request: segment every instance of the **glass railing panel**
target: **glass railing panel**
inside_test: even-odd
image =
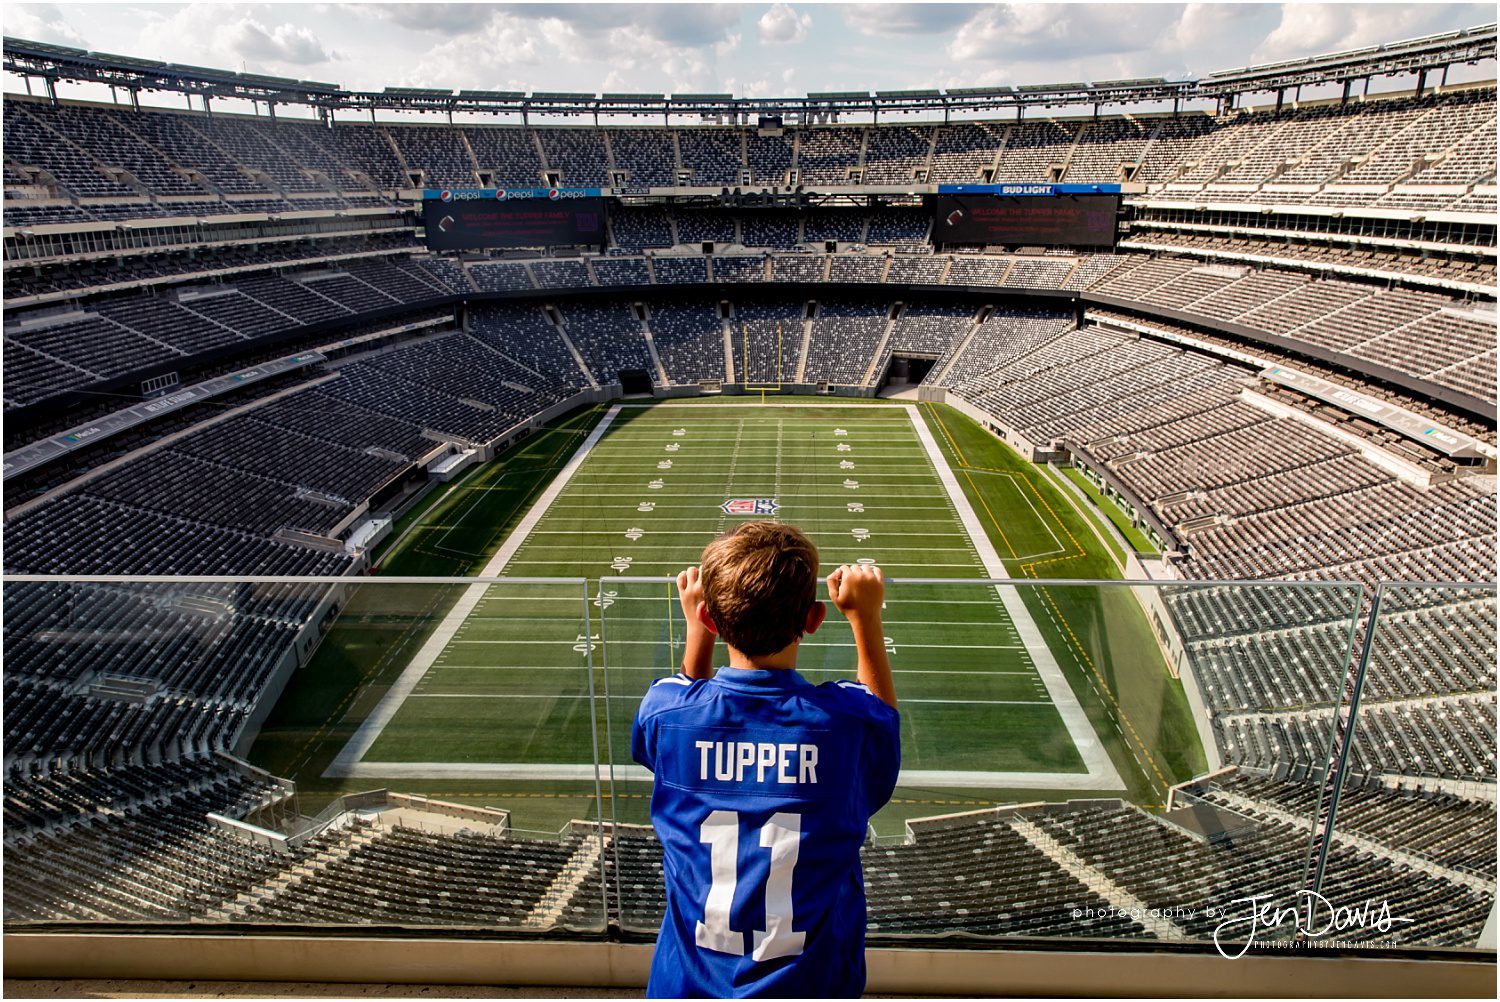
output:
[[[598,934],[609,923],[651,934],[662,915],[661,851],[650,825],[651,776],[630,760],[630,726],[646,686],[678,666],[685,624],[670,580],[617,577],[598,583],[571,580],[5,580],[6,923],[104,922],[446,928]],[[1328,853],[1319,879],[1316,831],[1327,815],[1328,771],[1338,721],[1347,720],[1370,597],[1354,585],[896,581],[889,588],[883,622],[901,704],[903,768],[890,803],[874,815],[863,854],[872,942],[907,942],[924,936],[1154,939],[1220,945],[1229,953],[1327,921],[1318,908],[1389,901],[1390,927],[1343,940],[1472,948],[1493,904],[1494,587],[1395,587],[1382,593]],[[814,684],[852,676],[855,657],[847,624],[836,614],[804,643],[798,668]]]
[[[593,629],[583,580],[367,580],[354,581],[8,581],[4,582],[7,878],[4,897],[6,922],[109,921],[601,930],[605,927],[596,757]]]
[[[1496,586],[1383,585],[1368,645],[1368,656],[1321,881],[1307,899],[1311,930],[1324,939],[1420,946],[1475,947],[1493,913],[1496,891]]]
[[[874,816],[864,857],[872,937],[1032,935],[1210,940],[1236,897],[1259,894],[1294,900],[1307,871],[1313,812],[1308,808],[1294,825],[1247,814],[1233,789],[1253,777],[1316,783],[1327,771],[1333,719],[1344,691],[1361,591],[1357,586],[1153,585],[896,580],[888,590],[883,623],[901,708],[902,772],[891,802]],[[605,580],[602,627],[608,679],[614,819],[628,825],[648,823],[650,775],[630,760],[629,729],[650,680],[672,673],[680,660],[684,621],[670,580]],[[660,852],[648,830],[620,828],[621,922],[627,928],[651,930],[661,919]],[[800,650],[799,670],[812,683],[854,676],[855,657],[849,627],[836,612]]]

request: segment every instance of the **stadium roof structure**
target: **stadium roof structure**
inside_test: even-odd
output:
[[[1376,46],[1235,70],[1217,71],[1200,80],[1200,88],[1208,95],[1229,94],[1290,88],[1315,83],[1342,82],[1374,75],[1389,75],[1430,70],[1443,66],[1496,57],[1496,24],[1485,25]]]
[[[1216,72],[1196,80],[1168,81],[1160,78],[976,88],[811,93],[803,97],[737,98],[728,94],[606,94],[464,90],[389,87],[379,91],[349,91],[332,84],[174,64],[7,37],[3,38],[3,69],[27,80],[40,79],[53,99],[57,81],[96,83],[127,91],[135,104],[141,91],[168,91],[199,97],[206,107],[215,98],[313,106],[324,113],[340,110],[434,111],[557,116],[601,115],[798,115],[930,111],[942,113],[1011,110],[1068,105],[1109,105],[1214,100],[1230,107],[1244,93],[1282,93],[1312,84],[1344,83],[1346,97],[1353,80],[1417,73],[1421,91],[1428,73],[1496,57],[1496,23],[1433,35],[1304,59]]]

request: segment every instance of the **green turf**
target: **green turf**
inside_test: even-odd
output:
[[[1021,592],[1100,737],[1137,803],[1153,807],[1164,804],[1167,787],[1206,770],[1206,761],[1181,684],[1169,676],[1160,650],[1136,598],[1125,585],[1038,586]],[[938,441],[1000,554],[1015,578],[1118,580],[1120,573],[1061,486],[974,422],[947,405],[924,405],[924,416],[938,432]],[[1052,531],[1068,542],[1065,554],[1037,560],[1025,559],[1028,538],[1017,530],[1018,523],[993,480],[978,475],[983,472],[1004,472],[1026,487],[1033,506],[1046,513]]]
[[[627,764],[629,721],[648,680],[675,667],[681,624],[665,582],[623,582],[625,576],[663,577],[693,562],[707,539],[738,520],[718,508],[728,497],[777,498],[777,518],[801,524],[820,547],[825,565],[873,557],[895,578],[886,614],[903,714],[904,768],[1077,774],[1082,762],[993,589],[900,585],[901,577],[981,578],[984,571],[911,426],[905,407],[828,407],[816,398],[794,398],[798,406],[715,408],[712,403],[751,403],[741,398],[624,409],[505,569],[506,576],[586,577],[604,595],[589,603],[577,585],[502,584],[488,589],[365,756],[366,762],[579,764],[591,761],[596,740],[617,764]],[[597,803],[592,780],[321,778],[321,773],[466,590],[465,586],[367,586],[357,592],[307,668],[297,673],[251,752],[256,764],[298,780],[305,809],[339,793],[385,786],[510,809],[522,828],[552,830],[572,816],[644,820],[648,784],[620,781]],[[1138,604],[1126,590],[1053,586],[1023,591],[1024,601],[1135,800],[1160,804],[1167,785],[1202,770],[1202,756],[1179,685],[1169,678]],[[1115,562],[1058,484],[952,408],[924,406],[920,410],[1012,577],[1118,578]],[[381,574],[461,575],[477,573],[604,411],[592,407],[569,416],[438,493],[429,507],[405,517],[379,562]],[[999,803],[1087,795],[1056,790],[901,788],[877,826],[884,832],[909,817]],[[808,640],[800,665],[815,682],[853,672],[847,626],[836,619]],[[607,712],[590,714],[589,687]]]
[[[847,409],[817,407],[696,410],[666,407],[624,410],[506,567],[505,575],[609,577],[672,574],[694,561],[709,538],[743,518],[727,515],[719,507],[729,497],[766,497],[781,501],[775,517],[802,525],[820,547],[826,565],[872,558],[894,576],[983,577],[983,571],[902,408],[870,409],[855,423]],[[1004,612],[987,589],[916,589],[891,593],[886,616],[901,675],[907,768],[1080,772],[1083,767]],[[371,762],[532,761],[526,758],[475,757],[474,744],[493,750],[514,746],[506,737],[475,738],[473,728],[493,734],[535,724],[549,731],[548,761],[588,761],[590,736],[581,723],[567,728],[537,714],[535,695],[557,683],[576,695],[582,679],[557,670],[560,661],[583,665],[581,615],[525,624],[526,637],[518,640],[516,616],[530,616],[536,601],[498,585],[446,648],[366,756]],[[622,584],[619,599],[604,613],[616,728],[615,761],[628,763],[627,728],[639,692],[676,664],[663,584]],[[836,621],[806,642],[801,663],[817,680],[852,675],[853,650],[844,624]],[[447,727],[449,712],[464,715],[464,729]],[[468,749],[463,759],[448,757],[452,749]],[[854,528],[868,529],[868,538],[855,539]]]

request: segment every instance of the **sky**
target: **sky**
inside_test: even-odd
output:
[[[5,3],[2,16],[5,35],[167,61],[329,82],[355,90],[398,86],[576,92],[729,93],[742,97],[798,96],[818,91],[858,91],[1088,81],[1152,76],[1179,79],[1224,69],[1388,42],[1494,21],[1494,4],[1435,3],[1279,4],[995,4],[903,3],[427,4],[233,3],[125,4]],[[63,90],[61,95],[92,99],[96,94]],[[20,81],[6,77],[5,89],[20,90]],[[1494,77],[1493,61],[1476,75]]]

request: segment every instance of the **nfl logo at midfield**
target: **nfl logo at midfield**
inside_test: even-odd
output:
[[[775,514],[779,506],[775,499],[765,498],[736,498],[727,500],[721,505],[721,509],[728,515],[771,515]]]

